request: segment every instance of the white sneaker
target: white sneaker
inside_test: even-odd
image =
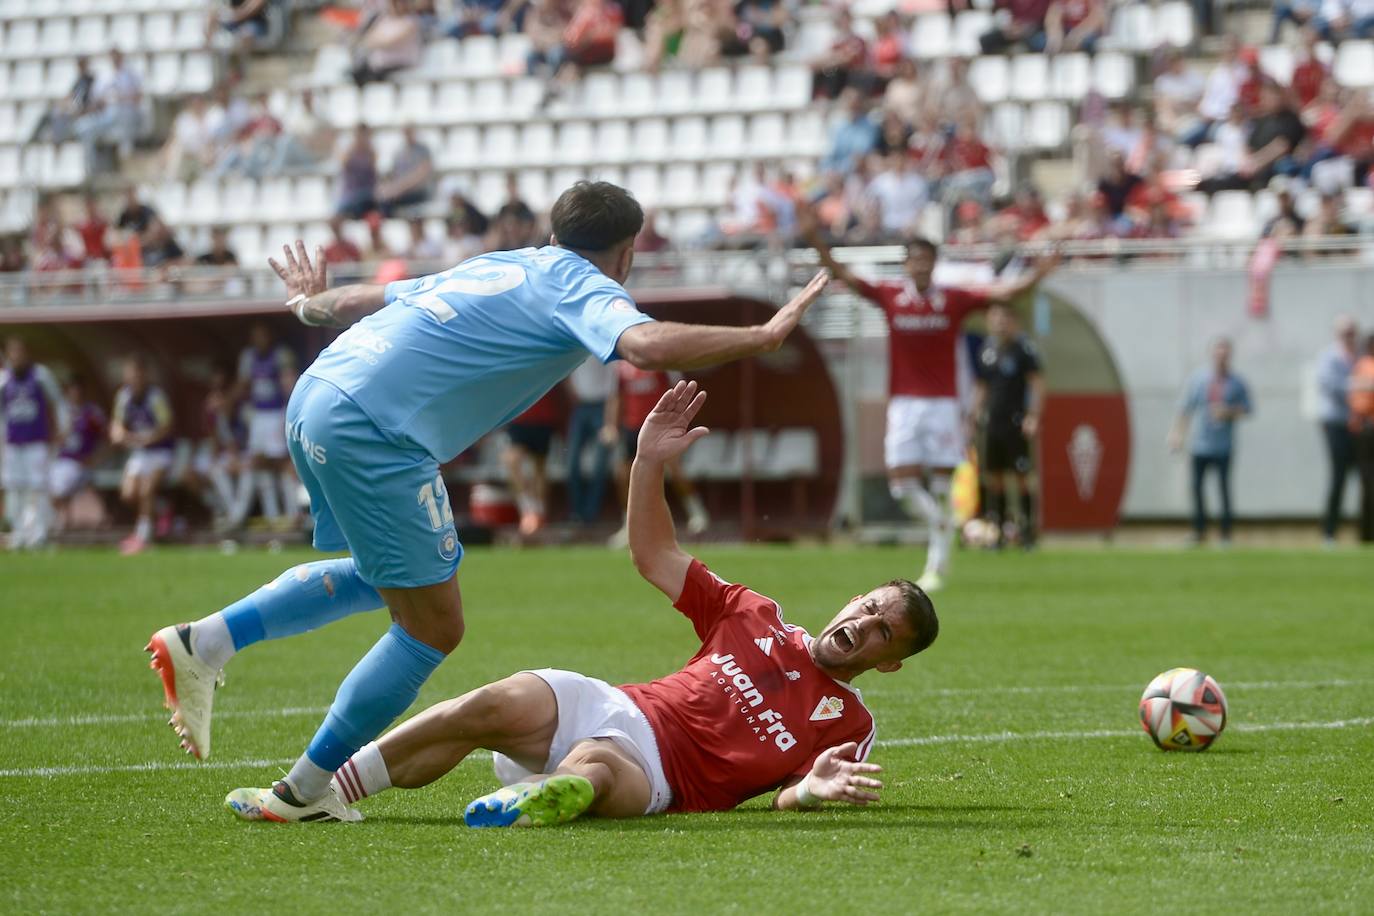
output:
[[[300,822],[357,822],[363,820],[362,813],[346,805],[331,782],[328,792],[322,798],[310,803],[294,804],[285,800],[274,788],[237,788],[225,797],[225,806],[242,820],[263,820],[281,823]]]
[[[693,535],[700,535],[708,528],[710,520],[708,514],[701,503],[697,501],[693,503],[689,503],[688,510],[687,531]]]
[[[172,712],[169,724],[182,739],[181,748],[201,761],[210,757],[211,714],[215,688],[223,683],[223,672],[206,664],[193,651],[192,627],[189,623],[165,627],[153,634],[144,649],[153,655],[149,666],[160,674],[164,691],[164,706]]]
[[[943,585],[943,580],[941,575],[933,570],[925,573],[917,580],[916,584],[924,591],[929,594],[937,591],[941,589]]]

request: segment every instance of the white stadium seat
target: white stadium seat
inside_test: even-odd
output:
[[[754,116],[751,120],[749,135],[749,149],[755,155],[773,156],[786,154],[788,150],[787,145],[786,124],[783,115],[776,113],[762,113]]]
[[[1347,41],[1341,43],[1337,51],[1333,71],[1335,78],[1342,86],[1357,87],[1365,87],[1374,86],[1374,43],[1367,41]]]
[[[996,106],[991,113],[989,134],[993,145],[1011,151],[1019,150],[1024,145],[1023,116],[1021,105],[1013,103],[1004,103]]]
[[[981,101],[988,105],[1002,101],[1008,97],[1010,87],[1009,83],[1008,62],[1004,56],[983,56],[975,58],[970,62],[968,74],[969,82]]]
[[[674,158],[696,159],[709,154],[707,122],[704,117],[689,117],[675,118],[671,131],[670,147]]]
[[[44,57],[57,57],[66,55],[71,53],[74,45],[74,32],[72,20],[64,17],[45,20],[41,28],[41,34],[37,49]]]
[[[1134,89],[1134,61],[1130,56],[1120,53],[1104,52],[1096,55],[1094,62],[1094,82],[1096,89],[1109,99],[1124,98]]]
[[[480,161],[481,138],[479,128],[468,125],[455,127],[446,132],[444,144],[436,154],[437,164],[440,169],[468,168],[476,164]]]
[[[135,14],[122,14],[111,17],[108,40],[111,47],[121,49],[127,53],[137,50],[140,46],[140,26],[139,17]]]
[[[1166,43],[1179,48],[1186,48],[1192,45],[1194,38],[1194,13],[1190,4],[1179,0],[1170,0],[1159,5],[1155,13],[1154,32],[1155,43]]]
[[[589,73],[582,83],[581,89],[583,109],[590,115],[611,115],[617,112],[619,105],[619,79],[615,74],[606,72]]]
[[[697,76],[696,97],[701,108],[705,110],[726,110],[731,106],[733,90],[733,78],[730,70],[723,67],[710,67],[699,72]]]
[[[812,92],[810,68],[802,66],[781,66],[774,73],[773,103],[782,108],[796,108],[805,107],[810,104]]]
[[[400,113],[395,85],[389,82],[368,82],[361,90],[360,105],[366,119],[371,126],[393,125],[398,123]]]
[[[960,13],[955,22],[951,49],[946,54],[969,56],[977,55],[980,50],[979,38],[993,27],[993,19],[991,14],[982,10],[967,10]]]
[[[433,122],[440,124],[451,124],[463,121],[470,112],[471,108],[469,83],[461,80],[453,80],[439,85],[435,94]]]
[[[20,57],[32,54],[34,49],[39,46],[39,27],[37,21],[23,19],[10,22],[7,30],[4,50],[9,57]]]
[[[1032,105],[1028,122],[1028,132],[1033,145],[1042,149],[1058,149],[1067,143],[1070,127],[1070,117],[1068,108],[1065,104],[1057,102],[1037,102]]]
[[[328,181],[321,176],[307,176],[297,180],[292,187],[292,196],[294,215],[302,219],[321,219],[327,217],[333,211],[333,201]]]
[[[735,92],[735,108],[748,110],[769,108],[772,104],[772,75],[769,67],[759,66],[744,66],[737,73]]]
[[[483,35],[475,35],[463,39],[459,44],[458,54],[460,67],[464,73],[476,76],[491,76],[501,73],[498,46],[495,38]],[[449,42],[437,42],[436,44],[452,44]]]
[[[689,163],[677,163],[667,166],[663,178],[663,203],[670,206],[682,206],[700,203],[700,174],[696,165]]]
[[[422,125],[442,122],[442,112],[438,111],[434,104],[434,96],[431,85],[426,82],[410,82],[400,85],[397,105],[400,123]]]
[[[584,162],[597,158],[595,146],[593,125],[587,121],[568,121],[561,125],[558,132],[558,140],[556,148],[544,150],[546,161],[553,159],[565,162]]]
[[[519,161],[528,163],[545,164],[565,152],[560,144],[555,141],[554,126],[548,122],[535,122],[522,126],[518,151]]]
[[[1250,193],[1245,191],[1222,191],[1213,196],[1205,228],[1208,235],[1231,239],[1250,238],[1258,235],[1259,228],[1256,224],[1252,198]]]
[[[669,129],[667,121],[661,118],[648,118],[635,123],[633,131],[634,139],[632,145],[635,158],[651,162],[663,159],[668,153],[668,145]]]
[[[337,86],[330,92],[328,107],[328,117],[331,123],[340,128],[351,128],[359,122],[359,93],[357,88],[351,84],[346,83]]]
[[[702,204],[714,206],[724,204],[727,200],[730,187],[734,181],[738,170],[735,162],[710,162],[703,167],[699,194]]]
[[[146,88],[154,95],[180,95],[184,90],[180,82],[181,74],[181,59],[178,53],[170,52],[157,55],[153,60],[151,71],[147,75]]]
[[[142,18],[142,46],[153,51],[169,50],[175,47],[175,21],[173,15],[166,13],[153,13]]]
[[[615,109],[617,113],[630,116],[656,113],[655,96],[656,89],[653,77],[646,73],[628,73],[620,76],[618,105]]]
[[[1013,98],[1032,101],[1048,98],[1050,86],[1049,59],[1045,54],[1022,54],[1012,58],[1009,77],[1010,83],[1010,93]]]
[[[652,165],[637,165],[630,168],[627,177],[628,188],[642,205],[646,207],[655,207],[659,205],[661,196],[660,176],[658,168]]]
[[[630,122],[623,120],[608,120],[600,122],[597,126],[595,147],[599,158],[604,161],[613,162],[623,161],[632,157],[635,153],[630,144],[631,132]]]
[[[73,41],[73,52],[80,54],[94,54],[102,52],[107,46],[106,20],[102,17],[96,16],[86,16],[78,20]]]
[[[1261,69],[1268,75],[1285,86],[1290,84],[1295,65],[1293,52],[1291,48],[1285,45],[1269,45],[1259,48]]]
[[[507,124],[496,124],[488,127],[483,131],[482,150],[483,161],[490,164],[508,163],[516,158],[517,139],[514,125]]]
[[[720,115],[712,119],[710,146],[715,156],[726,158],[734,158],[744,154],[746,147],[746,128],[744,116],[731,114]]]
[[[477,82],[474,87],[471,104],[471,112],[480,118],[497,118],[510,115],[505,109],[506,101],[506,88],[505,81],[500,79],[485,79]]]
[[[658,75],[654,91],[655,107],[664,114],[685,112],[693,109],[697,103],[694,97],[692,73],[686,70],[668,70]]]
[[[953,30],[949,17],[943,13],[929,13],[916,17],[911,35],[911,46],[913,54],[920,58],[928,58],[943,57],[950,53],[953,43]]]
[[[1088,55],[1080,53],[1067,53],[1053,56],[1050,77],[1050,95],[1054,98],[1076,101],[1085,97],[1092,85],[1092,63]]]
[[[212,86],[214,81],[213,61],[209,53],[201,52],[191,52],[185,54],[182,59],[180,78],[180,82],[184,91],[196,93],[208,92]]]

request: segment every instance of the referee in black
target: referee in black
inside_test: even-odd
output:
[[[1005,544],[1005,524],[1007,520],[1007,477],[1015,474],[1020,500],[1020,521],[1021,543],[1029,549],[1035,542],[1037,520],[1032,489],[1031,444],[1038,432],[1045,390],[1039,357],[1034,345],[1018,332],[1016,315],[1008,304],[992,304],[987,313],[988,334],[977,354],[973,417],[984,424],[984,436],[980,466],[990,519],[997,527],[999,548]]]

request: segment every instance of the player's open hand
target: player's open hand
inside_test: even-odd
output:
[[[296,240],[294,248],[284,245],[283,250],[285,265],[279,263],[273,258],[268,258],[268,263],[286,285],[288,300],[300,295],[312,296],[322,292],[328,287],[327,274],[327,266],[322,247],[317,246],[313,265],[302,240]]]
[[[698,389],[696,381],[681,380],[665,392],[639,431],[636,458],[655,463],[663,463],[680,455],[694,442],[706,435],[709,431],[706,427],[690,425],[706,400],[706,392]]]
[[[875,764],[854,761],[858,748],[857,742],[849,742],[823,751],[814,763],[808,778],[808,786],[812,794],[826,801],[840,801],[857,805],[863,805],[880,800],[877,791],[883,787],[880,781],[865,774],[881,773],[881,767]]]
[[[779,310],[775,314],[764,327],[768,334],[768,344],[764,351],[769,352],[777,350],[799,322],[809,307],[820,295],[831,280],[830,270],[821,269],[809,282],[804,289]]]

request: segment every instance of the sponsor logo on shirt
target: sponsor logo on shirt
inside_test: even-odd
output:
[[[735,704],[761,743],[769,740],[770,736],[780,751],[786,752],[796,744],[796,739],[786,728],[782,715],[769,708],[754,712],[765,705],[765,697],[754,685],[753,681],[735,661],[733,654],[712,654],[710,661],[719,667],[710,675]]]
[[[769,656],[773,647],[774,641],[773,637],[764,637],[756,638],[754,642],[765,656]]]
[[[393,344],[383,336],[360,326],[356,325],[339,337],[339,341],[343,342],[348,352],[373,366],[378,364],[377,357],[385,353],[393,348]]]
[[[627,299],[621,298],[616,298],[611,304],[610,308],[617,311],[630,312],[636,311],[635,305]]]
[[[449,527],[440,533],[438,548],[438,552],[443,560],[450,561],[456,558],[458,547],[458,541],[455,528]]]
[[[842,716],[844,705],[842,698],[832,696],[822,698],[810,717],[810,721],[820,721],[837,719]]]
[[[288,427],[288,433],[291,441],[298,443],[302,451],[309,460],[322,465],[327,464],[327,451],[326,447],[310,440],[303,430],[303,421],[298,421]]]
[[[948,329],[950,322],[949,316],[942,314],[937,313],[933,314],[919,314],[915,315],[899,314],[894,316],[891,323],[893,328],[900,331],[912,331],[916,332]]]

